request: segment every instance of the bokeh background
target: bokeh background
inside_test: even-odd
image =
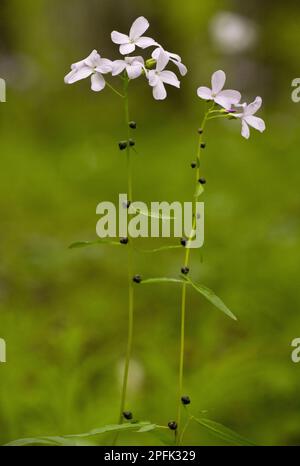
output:
[[[152,24],[149,33],[169,50],[179,52],[191,72],[182,81],[182,90],[170,89],[167,101],[154,102],[149,85],[140,78],[131,89],[131,115],[138,122],[137,153],[134,157],[135,198],[141,200],[191,200],[194,179],[189,164],[195,158],[196,137],[204,106],[195,95],[196,86],[208,84],[213,70],[225,69],[231,87],[240,89],[248,102],[260,94],[264,100],[263,116],[269,129],[262,135],[254,131],[249,142],[241,139],[239,122],[217,122],[209,127],[203,169],[208,182],[205,195],[206,211],[206,246],[193,254],[193,277],[216,291],[240,318],[236,325],[195,294],[189,294],[188,308],[185,389],[192,399],[195,414],[207,409],[209,417],[223,423],[260,444],[285,445],[300,443],[300,366],[291,362],[291,341],[300,335],[299,273],[300,269],[299,221],[300,147],[299,117],[300,105],[291,101],[291,81],[299,76],[299,32],[300,6],[298,1],[162,0],[0,0],[0,77],[7,80],[7,103],[0,105],[0,210],[1,214],[0,271],[0,337],[6,338],[8,363],[0,366],[0,443],[20,437],[77,433],[118,421],[120,387],[118,377],[124,356],[127,333],[127,312],[126,249],[103,247],[69,251],[67,246],[75,240],[95,240],[96,206],[101,200],[116,200],[119,192],[126,192],[125,160],[116,143],[126,135],[120,100],[108,90],[98,95],[91,92],[87,81],[69,87],[62,80],[72,63],[86,56],[95,47],[106,57],[118,59],[118,48],[109,41],[112,29],[126,32],[135,18],[144,14]],[[163,285],[137,288],[135,337],[129,403],[137,418],[165,424],[176,415],[177,376],[179,343],[179,288]],[[181,250],[151,255],[135,254],[136,272],[145,276],[177,276],[183,261]],[[186,444],[212,445],[219,442],[195,425],[186,436]],[[121,437],[122,443],[154,443],[150,435]],[[151,240],[146,247],[162,244]]]

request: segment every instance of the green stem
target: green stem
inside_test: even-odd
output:
[[[122,392],[120,412],[120,424],[122,424],[124,420],[123,413],[125,411],[127,396],[128,381],[133,339],[134,309],[134,296],[133,273],[133,266],[132,262],[133,250],[132,240],[130,240],[128,246],[128,334],[127,347],[124,372]],[[130,129],[129,125],[130,121],[129,110],[129,105],[128,90],[129,80],[124,80],[124,100],[125,116],[127,128],[127,138],[128,142],[127,149],[127,177],[129,201],[132,201],[133,192],[132,183],[131,147],[129,143],[130,135]]]
[[[184,394],[183,393],[183,384],[184,364],[185,342],[185,332],[186,308],[187,284],[183,284],[182,288],[181,311],[181,324],[180,345],[179,368],[178,396],[177,407],[178,442],[183,434],[180,435],[181,417],[181,398]],[[208,121],[210,113],[213,112],[214,105],[208,110],[207,110],[203,119],[201,127],[202,132],[199,136],[197,151],[197,162],[196,179],[195,194],[197,191],[200,175],[200,166],[201,146],[203,142],[203,136],[207,121]],[[188,241],[192,240],[193,231],[195,230],[197,220],[196,215],[197,201],[197,197],[194,196],[193,219],[193,223],[192,230],[189,236]],[[189,268],[190,260],[191,248],[187,247],[185,253],[184,266]]]
[[[117,95],[122,98],[124,98],[126,97],[117,90],[107,81],[106,82],[107,87],[108,87]]]

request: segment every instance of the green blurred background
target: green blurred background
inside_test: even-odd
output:
[[[0,183],[1,239],[0,284],[0,337],[6,338],[8,363],[0,365],[0,443],[20,437],[80,433],[118,420],[120,387],[118,377],[124,356],[127,334],[127,312],[126,249],[103,247],[70,251],[67,246],[75,240],[95,240],[96,206],[101,200],[116,200],[119,192],[126,192],[125,158],[116,145],[126,134],[120,100],[108,90],[99,94],[91,93],[89,81],[68,87],[62,81],[71,63],[85,57],[95,47],[107,58],[118,59],[118,48],[109,40],[112,29],[126,32],[135,18],[144,14],[152,24],[149,33],[169,50],[179,53],[191,72],[182,81],[182,90],[169,89],[169,98],[163,102],[154,102],[149,85],[140,78],[131,89],[131,115],[139,123],[136,135],[138,154],[134,155],[135,198],[139,200],[190,200],[194,189],[190,163],[195,158],[196,134],[204,107],[195,94],[196,86],[208,84],[213,70],[225,69],[229,87],[240,89],[248,102],[260,94],[264,100],[263,116],[269,129],[262,135],[253,130],[249,142],[242,139],[238,122],[215,122],[208,130],[203,172],[208,181],[206,192],[206,246],[193,254],[193,277],[216,291],[240,318],[236,325],[195,294],[189,294],[186,351],[185,392],[191,396],[195,414],[207,409],[209,417],[223,423],[260,444],[296,444],[300,442],[300,366],[291,362],[291,341],[300,335],[299,261],[300,106],[291,101],[291,81],[299,76],[299,33],[300,5],[298,1],[170,0],[0,0],[0,76],[8,81],[7,103],[0,105],[0,136],[1,158]],[[137,418],[164,424],[176,416],[180,289],[167,285],[137,288],[134,350],[129,403]],[[183,261],[182,250],[152,256],[136,254],[136,272],[145,276],[177,276]],[[196,426],[187,434],[186,444],[207,445],[220,443]],[[125,443],[150,443],[154,440],[141,434],[120,439]],[[145,246],[162,244],[151,239]]]

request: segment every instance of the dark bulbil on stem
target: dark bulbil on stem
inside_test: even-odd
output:
[[[121,237],[120,242],[122,245],[127,245],[129,243],[129,239],[127,238],[122,238]]]
[[[181,245],[184,247],[186,247],[187,243],[187,239],[186,238],[182,238],[181,241]]]
[[[135,121],[131,121],[130,123],[129,121],[129,127],[134,130],[137,129],[137,123]]]
[[[137,284],[140,284],[142,281],[142,277],[139,275],[135,275],[133,278],[133,282]]]
[[[170,421],[168,424],[169,429],[173,431],[176,431],[178,427],[177,423],[174,421]]]
[[[201,143],[200,147],[202,148],[200,149],[205,149],[206,147],[206,143]]]
[[[131,420],[133,419],[133,415],[132,412],[126,411],[127,412],[123,412],[123,415],[126,420]]]
[[[191,404],[191,401],[189,396],[183,396],[181,399],[183,405],[186,406]]]
[[[194,160],[191,164],[191,168],[195,169],[197,166],[197,162],[194,162]]]
[[[191,270],[187,267],[182,267],[181,272],[183,275],[188,275],[190,271]]]
[[[134,140],[132,139],[131,139],[127,142],[129,142],[129,146],[132,147],[134,147],[136,144]]]
[[[204,131],[202,128],[199,128],[198,130],[198,134],[202,135]]]
[[[207,182],[205,178],[201,178],[200,177],[199,182],[201,185],[205,185]]]
[[[122,141],[120,142],[119,143],[119,149],[122,151],[126,150],[128,145],[127,141]]]

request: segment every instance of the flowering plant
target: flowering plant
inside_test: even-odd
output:
[[[193,198],[193,222],[190,235],[181,239],[180,246],[185,249],[184,262],[181,266],[179,276],[170,278],[163,277],[143,279],[140,275],[135,274],[133,259],[133,238],[120,238],[119,242],[110,243],[128,247],[128,337],[121,398],[119,424],[106,426],[81,435],[20,440],[10,443],[16,445],[33,444],[78,445],[79,438],[92,438],[104,433],[115,433],[114,445],[117,441],[119,432],[131,431],[148,432],[159,429],[169,429],[174,432],[174,443],[182,445],[186,431],[191,422],[195,422],[230,443],[251,445],[251,443],[229,429],[202,416],[196,417],[189,412],[190,397],[183,392],[184,384],[183,378],[184,372],[186,312],[186,300],[188,288],[196,291],[232,320],[237,320],[234,314],[214,292],[205,286],[197,284],[190,278],[191,266],[191,249],[189,245],[193,240],[198,216],[197,203],[203,193],[206,182],[202,172],[201,156],[206,147],[206,128],[209,120],[220,119],[242,120],[242,136],[247,139],[250,137],[249,125],[263,133],[266,127],[264,121],[255,115],[262,105],[262,98],[258,97],[249,105],[240,103],[242,98],[241,93],[235,90],[224,90],[227,75],[220,69],[211,76],[211,88],[202,86],[197,89],[197,96],[206,101],[207,107],[198,134],[199,139],[197,149],[196,159],[191,165],[195,172],[195,190]],[[134,298],[136,285],[154,284],[159,282],[179,284],[182,288],[178,390],[177,409],[177,418],[166,425],[162,426],[149,422],[137,422],[127,407],[127,392],[133,340],[134,318]],[[134,80],[144,76],[152,89],[154,100],[164,100],[167,96],[166,84],[180,89],[180,81],[174,72],[166,69],[169,64],[176,66],[180,75],[185,76],[188,72],[179,55],[167,51],[154,39],[144,36],[149,27],[149,22],[142,16],[133,23],[128,35],[115,31],[111,34],[112,42],[117,44],[122,57],[115,60],[104,58],[94,49],[87,58],[73,64],[65,79],[66,84],[72,84],[87,78],[91,78],[91,89],[95,92],[99,92],[108,87],[123,101],[127,134],[125,139],[118,143],[121,151],[126,151],[127,161],[128,202],[123,208],[129,209],[133,200],[132,149],[136,145],[131,133],[137,129],[137,123],[130,118],[129,103],[129,85]],[[139,55],[130,55],[138,48],[144,50],[152,47],[150,56],[146,59]],[[107,80],[108,76],[121,78],[123,89],[117,89]],[[90,246],[95,243],[82,242],[73,244],[71,248]],[[186,424],[182,427],[182,407],[186,415]],[[167,245],[167,250],[173,247]]]

